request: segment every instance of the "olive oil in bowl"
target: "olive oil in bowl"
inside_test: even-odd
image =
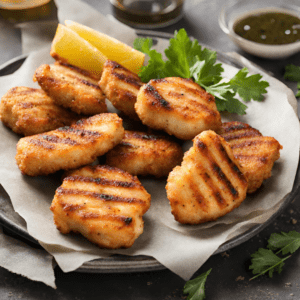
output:
[[[300,41],[300,19],[296,16],[287,13],[277,12],[263,12],[261,13],[253,14],[235,22],[233,26],[234,32],[243,38],[255,42],[270,45],[278,45],[287,44]]]

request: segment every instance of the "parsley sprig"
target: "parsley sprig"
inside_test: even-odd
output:
[[[296,97],[300,97],[300,66],[296,66],[292,64],[286,66],[285,71],[284,78],[288,80],[297,82],[297,87],[298,91],[296,93]]]
[[[152,50],[153,42],[151,38],[137,38],[134,43],[134,48],[148,55],[149,59],[148,64],[141,69],[139,76],[143,82],[147,82],[152,79],[157,79],[167,77],[174,77],[191,78],[208,92],[215,96],[217,107],[219,111],[226,111],[242,115],[246,113],[247,106],[235,97],[239,95],[243,101],[247,102],[251,100],[259,101],[263,101],[263,94],[267,93],[266,89],[269,85],[268,82],[261,80],[262,76],[258,74],[248,76],[248,69],[244,68],[238,72],[232,79],[225,81],[222,75],[224,70],[221,63],[217,63],[217,52],[200,46],[197,40],[191,40],[184,29],[174,32],[174,38],[170,39],[169,47],[164,52],[167,60],[164,60],[162,54],[153,49]]]
[[[259,248],[255,253],[251,255],[252,259],[251,260],[250,270],[252,269],[253,274],[258,274],[250,279],[250,281],[264,274],[268,273],[269,277],[272,277],[274,272],[276,271],[280,274],[282,270],[284,265],[285,260],[291,257],[290,255],[284,257],[280,257],[279,254],[283,255],[292,254],[300,248],[300,233],[295,231],[291,231],[287,233],[282,232],[280,233],[272,233],[268,241],[268,249],[263,248]],[[279,250],[275,253],[272,251]]]
[[[205,285],[207,278],[210,273],[212,269],[209,269],[207,272],[203,273],[194,279],[187,281],[187,282],[184,287],[183,292],[185,294],[189,294],[187,298],[187,300],[201,300],[205,299]]]

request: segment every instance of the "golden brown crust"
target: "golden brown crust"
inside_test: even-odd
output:
[[[93,115],[105,112],[107,112],[107,107],[105,101],[105,97],[99,86],[97,81],[90,77],[86,76],[84,72],[79,72],[77,68],[65,64],[55,63],[56,64],[49,65],[45,64],[40,66],[36,71],[34,77],[34,81],[37,81],[41,87],[57,104],[70,109],[78,114]]]
[[[22,135],[27,136],[53,130],[59,127],[70,125],[80,119],[80,116],[61,107],[56,105],[55,103],[43,90],[26,87],[13,87],[2,97],[0,105],[0,115],[1,121],[15,132]]]
[[[109,101],[113,104],[114,107],[123,112],[131,118],[138,119],[137,115],[135,111],[134,107],[139,89],[143,86],[143,83],[138,76],[138,75],[125,68],[119,64],[113,61],[108,60],[105,64],[103,70],[99,85]]]
[[[258,130],[253,128],[249,125],[241,122],[234,121],[232,122],[226,122],[222,124],[222,129],[220,133],[229,144],[233,151],[235,157],[243,168],[245,176],[248,178],[248,193],[253,193],[262,185],[263,181],[271,176],[271,172],[275,161],[279,159],[280,155],[280,150],[282,147],[276,139],[272,137],[264,137]]]
[[[62,127],[56,130],[45,133],[22,138],[18,141],[16,158],[17,164],[22,173],[33,176],[50,174],[62,169],[66,170],[76,168],[93,162],[97,157],[102,155],[111,149],[121,141],[124,135],[124,129],[122,125],[122,120],[115,114],[108,113],[97,115],[77,122],[70,126]]]
[[[233,155],[231,148],[225,140],[214,132],[209,130],[203,132],[195,137],[193,146],[189,151],[185,153],[181,166],[176,167],[169,175],[166,188],[169,201],[172,209],[172,213],[177,221],[184,224],[198,224],[215,220],[236,208],[242,203],[246,196],[247,185],[247,180],[243,173],[242,169]]]
[[[51,205],[51,209],[54,215],[54,221],[58,229],[62,233],[66,234],[71,231],[78,232],[85,236],[87,239],[101,247],[113,249],[131,247],[134,242],[143,231],[143,222],[142,217],[150,207],[151,197],[141,184],[137,178],[122,170],[106,166],[86,166],[82,168],[68,172],[62,184],[56,191],[55,196]]]
[[[162,135],[152,134],[148,134],[144,132],[132,131],[125,131],[125,135],[122,141],[115,147],[106,154],[106,164],[112,166],[117,167],[126,171],[133,175],[153,175],[156,177],[161,177],[168,176],[169,172],[177,165],[181,163],[183,155],[182,149],[180,145],[168,137]]]
[[[177,77],[169,77],[169,78],[150,80],[150,82],[141,88],[138,94],[135,109],[139,117],[144,124],[156,130],[164,130],[171,135],[184,140],[188,140],[193,138],[202,131],[210,129],[216,131],[220,129],[221,125],[221,118],[216,106],[214,97],[197,84],[190,79],[186,79]]]

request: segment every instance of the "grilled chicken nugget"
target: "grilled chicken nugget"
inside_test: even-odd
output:
[[[92,115],[107,112],[107,107],[105,101],[105,97],[98,84],[97,80],[87,76],[84,72],[77,68],[72,66],[60,63],[57,63],[49,65],[45,64],[40,66],[36,71],[33,79],[38,82],[42,89],[59,105],[66,107],[79,114]]]
[[[213,131],[209,130],[201,133],[195,137],[193,147],[185,153],[181,166],[176,166],[169,175],[166,187],[167,195],[172,209],[172,213],[177,221],[184,224],[198,224],[215,220],[228,213],[239,206],[246,197],[247,183],[247,178],[242,174],[242,169],[235,158],[229,145],[224,139]]]
[[[95,167],[87,166],[82,168],[68,173],[61,186],[57,190],[50,209],[53,211],[55,223],[60,232],[66,234],[72,231],[80,233],[92,242],[101,247],[113,249],[130,247],[143,232],[144,223],[142,217],[145,212],[149,209],[150,205],[151,197],[143,187],[137,178],[122,170],[106,166],[97,166]]]
[[[280,155],[280,150],[282,147],[278,141],[275,138],[262,136],[260,132],[249,125],[241,122],[234,121],[232,122],[226,122],[222,124],[222,129],[220,133],[229,144],[233,151],[235,157],[243,168],[244,173],[248,180],[248,193],[253,193],[261,186],[263,181],[271,176],[271,172],[275,161],[279,159]]]
[[[154,129],[160,130],[164,130],[171,135],[173,135],[180,139],[188,140],[193,138],[202,131],[210,129],[215,131],[220,129],[221,125],[221,118],[215,103],[214,97],[198,85],[191,80],[177,77],[171,77],[162,79],[152,80],[141,88],[138,94],[135,109],[139,117],[144,124]]]
[[[126,171],[133,175],[153,175],[156,177],[160,177],[167,176],[172,169],[182,161],[183,153],[181,146],[177,143],[169,138],[162,135],[148,134],[143,132],[131,131],[126,130],[123,140],[115,147],[106,154],[106,164],[112,166],[117,167]]]
[[[109,113],[101,114],[79,121],[72,125],[59,128],[53,131],[42,134],[21,138],[17,145],[17,151],[16,158],[17,164],[22,173],[32,176],[45,175],[56,172],[61,169],[73,169],[93,162],[99,156],[104,154],[121,141],[124,135],[124,129],[122,125],[122,120],[115,114]]]
[[[114,107],[123,112],[131,118],[138,119],[134,106],[136,101],[137,94],[143,83],[139,78],[138,75],[125,68],[119,64],[113,61],[108,60],[105,64],[103,70],[99,85],[109,101],[112,103]]]
[[[27,136],[36,134],[56,129],[56,128],[68,125],[80,119],[78,114],[71,112],[66,109],[56,105],[54,102],[43,90],[26,87],[13,87],[2,97],[0,105],[0,115],[1,121],[15,132],[22,135]]]

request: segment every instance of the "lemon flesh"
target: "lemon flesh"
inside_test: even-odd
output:
[[[135,73],[138,73],[143,65],[145,58],[145,54],[121,42],[116,39],[97,31],[93,29],[70,20],[66,20],[65,25],[70,29],[78,34],[82,38],[87,41],[105,55],[109,60],[113,60]]]
[[[69,64],[75,66],[88,72],[96,78],[100,79],[104,63],[108,58],[96,48],[83,38],[81,37],[74,31],[61,24],[59,24],[57,28],[55,36],[52,42],[51,48],[50,55],[56,59]]]

